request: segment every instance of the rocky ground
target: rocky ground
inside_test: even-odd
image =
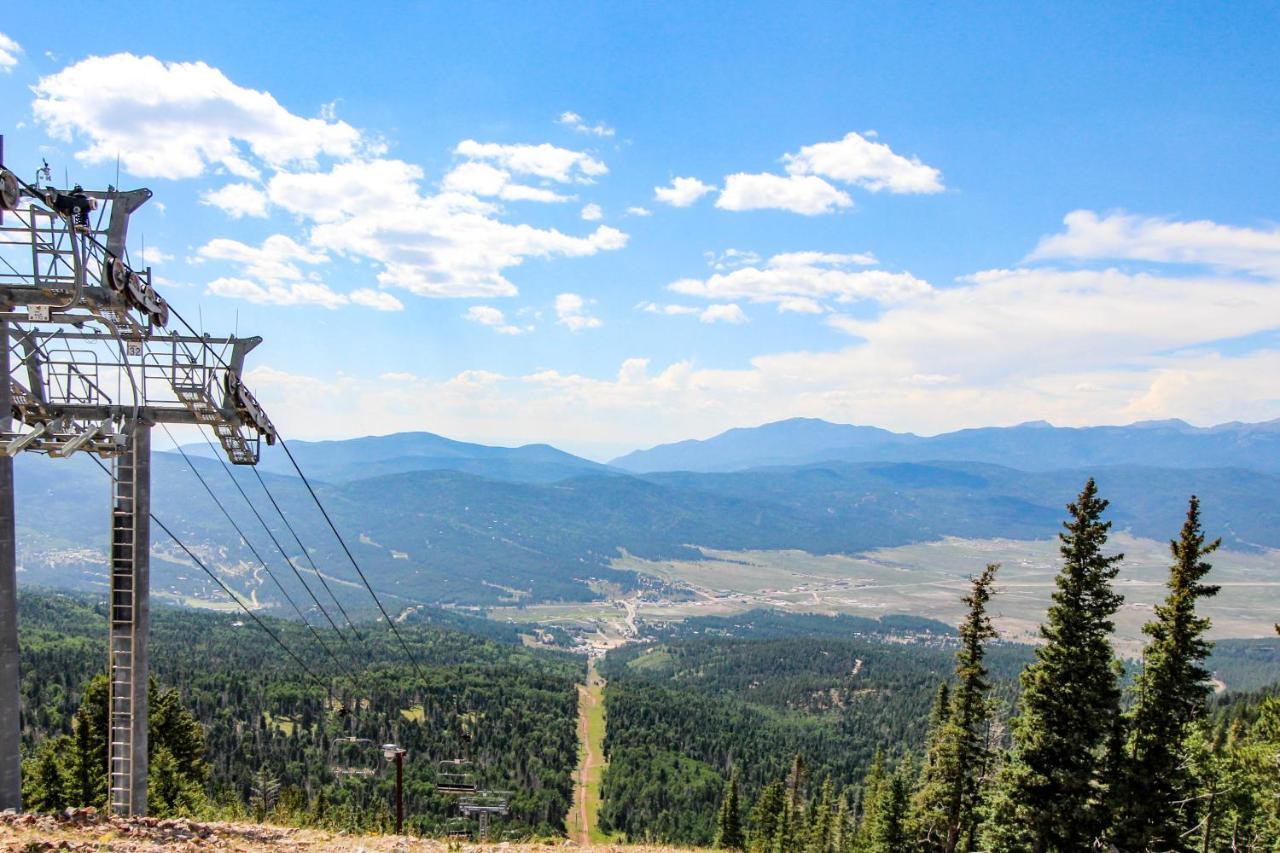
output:
[[[70,810],[56,815],[0,813],[0,851],[74,850],[79,851],[318,851],[368,851],[372,853],[442,853],[449,851],[484,853],[491,851],[545,851],[567,849],[591,853],[676,853],[676,848],[609,845],[579,846],[566,841],[541,845],[505,843],[461,844],[399,836],[350,836],[314,830],[273,826],[264,824],[204,823],[185,819],[121,818],[106,816],[91,808]]]

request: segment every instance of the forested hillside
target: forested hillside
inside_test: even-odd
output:
[[[561,833],[572,790],[570,775],[576,757],[575,686],[584,673],[581,658],[521,649],[510,630],[481,620],[464,620],[490,636],[407,623],[400,629],[422,664],[420,676],[383,626],[364,624],[356,653],[340,655],[352,663],[351,672],[336,669],[302,626],[276,619],[267,623],[322,681],[317,684],[267,636],[241,616],[155,608],[152,629],[152,677],[203,726],[203,759],[208,769],[192,775],[201,782],[194,810],[352,829],[389,827],[390,779],[380,750],[336,748],[335,738],[358,735],[378,745],[392,741],[406,748],[406,804],[409,828],[418,833],[441,833],[457,812],[451,799],[434,792],[438,761],[461,758],[474,762],[478,784],[512,792],[512,814],[501,831]],[[28,592],[20,600],[27,802],[36,809],[78,804],[74,784],[81,752],[103,777],[105,745],[90,738],[75,718],[90,680],[105,670],[105,606],[94,599]],[[352,761],[379,771],[372,779],[335,779],[334,765],[352,766]],[[98,806],[105,791],[101,777],[92,788]]]
[[[1205,534],[1196,497],[1191,497],[1179,538],[1173,541],[1166,592],[1146,624],[1141,664],[1127,673],[1112,644],[1113,616],[1124,600],[1112,586],[1124,557],[1107,548],[1109,505],[1091,479],[1069,509],[1060,539],[1062,567],[1035,649],[1000,645],[987,608],[1000,592],[996,563],[973,577],[959,634],[917,633],[915,645],[832,638],[837,619],[801,616],[817,637],[794,637],[787,615],[756,613],[671,630],[664,642],[611,655],[604,670],[612,679],[606,695],[610,767],[604,780],[602,824],[631,838],[655,838],[754,851],[804,850],[819,853],[907,853],[911,851],[1070,851],[1110,847],[1122,851],[1270,851],[1280,840],[1280,705],[1273,688],[1212,698],[1214,663],[1239,683],[1280,683],[1275,642],[1229,641],[1214,659],[1198,605],[1217,594],[1210,557],[1220,545]],[[772,639],[747,639],[755,626]]]
[[[755,797],[767,782],[784,774],[796,753],[807,756],[814,779],[830,778],[840,792],[860,782],[879,747],[895,756],[921,748],[936,687],[951,669],[952,653],[941,641],[909,643],[830,636],[775,639],[689,638],[611,652],[605,659],[608,769],[604,783],[601,819],[606,829],[624,832],[631,838],[710,844],[714,836],[714,810],[732,770],[737,769],[744,797]],[[1028,646],[1002,646],[992,656],[1003,699],[1011,700],[1015,675],[1031,657]],[[763,619],[766,633],[839,627],[841,619],[775,616]]]

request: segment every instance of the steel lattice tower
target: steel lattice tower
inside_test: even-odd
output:
[[[59,189],[48,185],[48,167],[29,185],[3,166],[3,140],[0,136],[0,809],[21,808],[19,737],[19,671],[16,600],[16,559],[13,457],[25,450],[63,459],[81,451],[111,460],[113,474],[110,506],[109,753],[106,757],[111,812],[122,816],[147,813],[148,667],[151,427],[159,422],[210,427],[233,464],[256,464],[262,439],[274,444],[275,428],[241,381],[244,357],[262,339],[168,333],[170,307],[151,287],[151,270],[131,268],[126,247],[129,216],[151,197],[151,191]]]

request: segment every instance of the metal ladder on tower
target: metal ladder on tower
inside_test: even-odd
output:
[[[109,802],[111,813],[126,816],[132,813],[133,785],[135,666],[136,623],[135,568],[136,519],[135,506],[135,460],[131,446],[127,452],[115,458],[112,515],[110,661],[110,697]]]

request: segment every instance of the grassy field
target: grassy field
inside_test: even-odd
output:
[[[628,555],[614,562],[617,568],[640,571],[693,591],[689,601],[631,599],[638,620],[673,621],[700,615],[729,615],[762,606],[798,612],[847,613],[868,616],[903,613],[934,618],[953,624],[960,618],[968,577],[990,561],[1002,564],[993,611],[998,629],[1009,639],[1032,640],[1052,594],[1060,563],[1055,540],[951,539],[849,555],[815,555],[799,551],[757,551],[735,552],[704,550],[704,560],[649,561]],[[1213,621],[1212,637],[1271,637],[1276,613],[1280,611],[1280,551],[1252,553],[1221,551],[1213,555],[1211,581],[1222,586],[1220,594],[1203,608]],[[1142,642],[1141,625],[1150,618],[1154,604],[1162,599],[1170,560],[1167,543],[1120,534],[1111,539],[1111,549],[1127,555],[1116,582],[1126,601],[1116,617],[1118,644],[1125,654],[1136,654]],[[532,606],[522,610],[494,611],[494,617],[561,624],[607,640],[625,635],[626,607],[617,600],[588,604]]]

